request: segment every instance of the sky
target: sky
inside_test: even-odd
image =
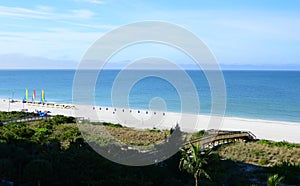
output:
[[[103,35],[120,26],[135,22],[149,20],[165,21],[182,26],[200,38],[209,48],[215,56],[221,67],[231,69],[300,69],[300,1],[294,0],[287,1],[261,0],[244,1],[230,0],[225,1],[211,0],[199,0],[179,1],[164,0],[160,1],[116,0],[40,0],[22,1],[0,0],[0,69],[32,69],[36,68],[53,69],[77,68],[79,62],[92,44]],[[146,44],[129,47],[125,49],[111,59],[112,66],[116,68],[125,61],[131,61],[139,58],[151,56],[160,56],[182,64],[189,63],[190,59],[181,52],[166,46]]]

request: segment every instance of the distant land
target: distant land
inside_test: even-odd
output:
[[[51,59],[46,57],[34,56],[29,56],[21,54],[0,54],[0,69],[59,69],[76,69],[80,61],[75,60],[65,59]],[[300,71],[300,64],[296,64],[284,62],[281,64],[241,64],[237,63],[233,64],[228,64],[220,63],[221,70],[283,70]],[[129,60],[125,60],[123,61],[113,62],[109,62],[108,69],[118,69],[128,63]],[[182,68],[191,70],[200,68],[195,65],[196,64],[186,63],[180,64]]]

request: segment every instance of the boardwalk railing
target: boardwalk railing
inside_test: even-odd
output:
[[[18,118],[14,118],[7,120],[3,120],[1,121],[0,119],[0,123],[4,124],[8,124],[14,122],[27,122],[36,121],[45,120],[53,118],[54,117],[49,115],[47,116],[36,116],[30,117]],[[85,121],[85,118],[83,117],[77,117],[75,118],[77,122],[81,123],[81,122]]]
[[[33,117],[17,118],[10,119],[8,120],[4,120],[0,121],[3,124],[8,124],[14,122],[26,122],[37,121],[44,120],[52,118],[52,116],[33,116]]]
[[[252,133],[249,131],[222,131],[212,130],[208,130],[204,136],[203,137],[191,140],[187,143],[184,145],[186,146],[190,143],[198,143],[204,148],[210,148],[223,144],[239,141],[252,141],[256,140],[256,136]]]

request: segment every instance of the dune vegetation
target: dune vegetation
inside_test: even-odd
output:
[[[21,184],[32,185],[195,185],[195,179],[199,185],[265,185],[269,182],[296,185],[300,183],[300,148],[298,144],[292,144],[285,142],[275,142],[264,140],[246,143],[238,142],[219,146],[208,152],[193,145],[194,149],[201,149],[192,155],[184,156],[192,152],[188,149],[184,148],[167,160],[150,166],[138,167],[126,166],[114,163],[97,154],[86,142],[100,138],[104,131],[94,132],[90,138],[84,138],[82,132],[77,128],[85,125],[77,125],[75,118],[58,115],[41,121],[22,123],[14,122],[0,126],[0,181],[14,182],[16,186]],[[104,127],[105,131],[118,140],[127,144],[144,146],[152,144],[160,144],[170,137],[174,129],[164,130],[153,129],[139,130],[126,127],[119,124],[103,123],[93,123],[92,125]],[[35,114],[16,112],[12,113],[2,112],[0,115],[1,121],[13,118],[32,116]],[[188,134],[194,138],[200,138],[205,132],[200,131],[194,134]],[[110,141],[104,140],[102,146],[107,145]],[[189,165],[199,167],[191,169]],[[192,161],[198,158],[200,162]],[[94,130],[94,128],[87,128],[87,130]],[[190,158],[197,155],[197,158]]]

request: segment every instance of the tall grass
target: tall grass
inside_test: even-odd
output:
[[[293,164],[300,164],[300,148],[295,148],[296,144],[292,144],[288,149],[287,146],[288,143],[283,143],[286,145],[279,146],[277,145],[281,143],[276,143],[276,145],[271,145],[265,143],[259,142],[252,142],[246,143],[240,142],[221,146],[218,150],[220,155],[225,159],[230,159],[235,161],[239,161],[247,163],[265,166],[273,166],[281,162],[286,161]],[[290,147],[293,146],[293,148]]]
[[[291,149],[294,148],[300,148],[300,144],[297,144],[289,143],[285,141],[278,142],[274,142],[269,140],[262,140],[258,141],[258,144],[266,145],[274,147],[283,147]]]

